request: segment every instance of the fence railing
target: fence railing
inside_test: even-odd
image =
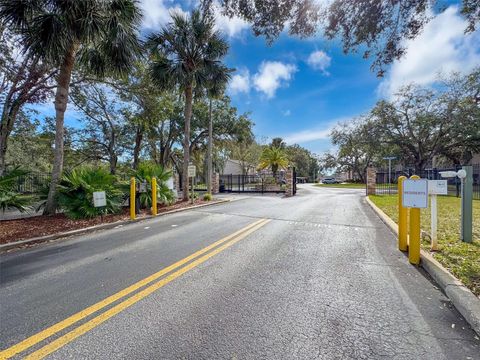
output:
[[[44,191],[45,187],[49,185],[50,181],[50,174],[44,173],[30,173],[26,175],[17,178],[14,187],[14,191],[23,194],[37,194]]]
[[[237,192],[280,193],[286,191],[286,180],[283,174],[281,173],[275,175],[271,174],[247,175],[220,175],[220,192]]]
[[[389,173],[388,169],[377,169],[376,176],[376,194],[380,195],[383,194],[396,194],[397,190],[398,178],[401,176],[405,176],[409,177],[415,174],[423,178],[431,180],[447,180],[448,188],[448,195],[460,197],[461,181],[458,177],[452,178],[442,178],[440,173],[446,171],[459,171],[463,166],[458,165],[456,166],[441,168],[432,168],[417,172],[413,169],[406,169],[399,171],[393,170]],[[480,199],[480,164],[473,164],[473,193],[474,199]]]

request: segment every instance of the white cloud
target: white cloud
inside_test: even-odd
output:
[[[299,144],[314,141],[328,139],[331,130],[332,129],[328,128],[326,129],[306,130],[294,133],[287,135],[284,139],[287,144]]]
[[[310,65],[313,69],[318,70],[327,75],[328,75],[328,73],[326,69],[330,66],[331,62],[331,57],[327,55],[324,51],[318,50],[319,51],[315,51],[310,54],[307,60],[308,65]]]
[[[217,29],[226,35],[231,38],[240,36],[244,31],[250,28],[250,24],[238,16],[234,16],[231,18],[222,14],[221,6],[218,1],[214,1],[213,6],[215,17],[215,21]]]
[[[143,14],[142,28],[149,30],[158,30],[171,20],[171,13],[176,11],[187,15],[188,11],[183,9],[181,5],[172,0],[140,0],[140,4]],[[221,8],[218,1],[214,1],[213,6],[216,22],[216,28],[228,37],[237,37],[250,27],[249,23],[237,16],[230,18],[222,14]],[[185,1],[181,4],[188,9],[193,6],[194,7],[198,5],[195,1],[193,2]]]
[[[263,92],[268,98],[273,98],[278,88],[283,86],[284,87],[288,86],[289,81],[293,78],[293,74],[297,71],[297,67],[292,64],[286,64],[276,61],[263,61],[259,68],[259,72],[254,75],[253,80],[254,85],[257,91]]]
[[[428,85],[434,83],[440,73],[448,73],[455,71],[464,73],[471,70],[480,63],[480,31],[467,35],[463,34],[467,24],[459,13],[458,7],[451,6],[442,13],[438,15],[427,24],[421,35],[415,39],[406,41],[407,53],[403,58],[394,62],[388,76],[380,85],[378,90],[380,95],[390,97],[403,85],[413,82],[420,85]]]
[[[170,21],[173,10],[187,15],[188,11],[183,9],[181,5],[172,0],[140,0],[140,4],[143,14],[142,28],[148,30],[158,30]],[[213,6],[216,22],[216,28],[227,36],[231,38],[240,36],[246,30],[250,28],[249,23],[237,16],[230,18],[222,14],[221,8],[218,1],[214,1]],[[182,3],[188,10],[191,6],[195,7],[199,4],[195,1],[185,1]]]
[[[229,83],[229,92],[232,94],[244,93],[248,93],[250,89],[251,85],[250,76],[248,69],[241,69],[238,74],[235,74],[232,78]]]
[[[141,0],[140,4],[143,14],[143,19],[142,26],[144,29],[155,30],[159,30],[163,26],[169,22],[171,18],[171,14],[173,11],[180,12],[186,15],[186,11],[183,10],[180,5],[174,3],[170,0]]]
[[[323,126],[319,127],[319,126],[284,135],[282,137],[287,144],[302,144],[311,142],[316,141],[325,140],[329,140],[332,129],[340,123],[351,121],[354,117],[341,117],[335,119],[323,122]]]
[[[288,109],[282,112],[283,116],[287,117],[291,115],[291,111]]]

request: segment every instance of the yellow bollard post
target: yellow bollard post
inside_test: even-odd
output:
[[[151,185],[152,187],[152,215],[155,216],[157,215],[157,179],[154,177],[153,176]]]
[[[419,265],[420,261],[420,208],[410,208],[410,218],[409,235],[410,233],[409,240],[409,244],[408,248],[409,252],[409,260],[411,264]],[[414,180],[419,179],[421,177],[414,175],[409,178]]]
[[[135,204],[136,188],[135,179],[133,176],[130,181],[130,217],[133,221],[136,217]]]
[[[408,209],[404,207],[402,202],[403,192],[403,181],[408,178],[404,176],[400,176],[398,179],[398,247],[400,251],[407,251],[408,247],[407,241],[408,231]]]

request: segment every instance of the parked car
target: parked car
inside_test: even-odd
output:
[[[324,178],[323,180],[322,178],[322,183],[325,184],[335,184],[339,182],[334,178]]]

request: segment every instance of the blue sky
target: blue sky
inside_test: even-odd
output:
[[[297,143],[318,154],[333,149],[328,137],[332,127],[339,122],[349,120],[366,112],[381,98],[391,99],[398,88],[404,84],[413,82],[427,86],[432,86],[440,73],[448,73],[454,71],[467,72],[480,64],[480,32],[464,36],[465,21],[459,14],[458,5],[453,1],[446,1],[446,11],[435,15],[418,38],[406,43],[407,55],[390,66],[385,77],[380,79],[370,70],[371,60],[366,60],[357,54],[344,55],[338,42],[325,41],[320,35],[309,39],[299,39],[283,34],[271,46],[267,45],[264,38],[252,35],[248,24],[238,18],[228,19],[217,12],[217,25],[230,43],[230,50],[225,63],[237,69],[227,91],[240,112],[250,112],[255,125],[255,133],[259,141],[281,136],[289,143]],[[143,25],[145,33],[168,22],[170,10],[187,11],[195,5],[195,0],[182,1],[164,0],[141,0],[145,16]],[[324,2],[329,0],[316,0]]]
[[[319,36],[304,40],[282,34],[271,46],[267,45],[264,38],[252,35],[248,24],[238,18],[228,19],[217,13],[218,27],[230,44],[230,51],[225,60],[228,66],[237,69],[227,91],[240,112],[250,112],[255,125],[254,133],[259,141],[267,141],[274,137],[282,137],[290,144],[297,143],[318,154],[333,149],[328,137],[332,127],[339,122],[348,120],[367,112],[380,98],[391,98],[400,85],[412,82],[427,86],[433,85],[439,73],[448,73],[452,71],[467,72],[480,64],[480,32],[464,36],[466,24],[455,3],[449,1],[445,11],[436,15],[416,40],[406,42],[407,55],[399,61],[395,61],[387,70],[386,76],[380,80],[370,69],[371,61],[354,54],[344,55],[338,43],[326,41]],[[140,0],[144,15],[142,34],[157,30],[169,21],[171,11],[187,11],[195,5],[195,0],[180,1],[166,0]],[[79,115],[71,105],[66,115],[66,124],[74,125]],[[46,104],[36,107],[45,114],[53,115],[53,104]]]
[[[258,137],[284,137],[289,143],[298,142],[316,152],[327,150],[330,146],[327,136],[331,126],[342,119],[346,120],[369,109],[377,99],[372,95],[381,81],[369,70],[370,64],[359,56],[345,56],[338,47],[326,44],[319,39],[306,41],[292,38],[285,35],[270,46],[266,46],[264,39],[247,34],[244,38],[231,40],[231,52],[225,62],[238,70],[230,85],[229,92],[235,105],[242,111],[251,111],[253,120],[256,124],[255,131]],[[250,85],[246,88],[240,79],[249,76]],[[281,76],[278,82],[270,80],[276,75]]]

